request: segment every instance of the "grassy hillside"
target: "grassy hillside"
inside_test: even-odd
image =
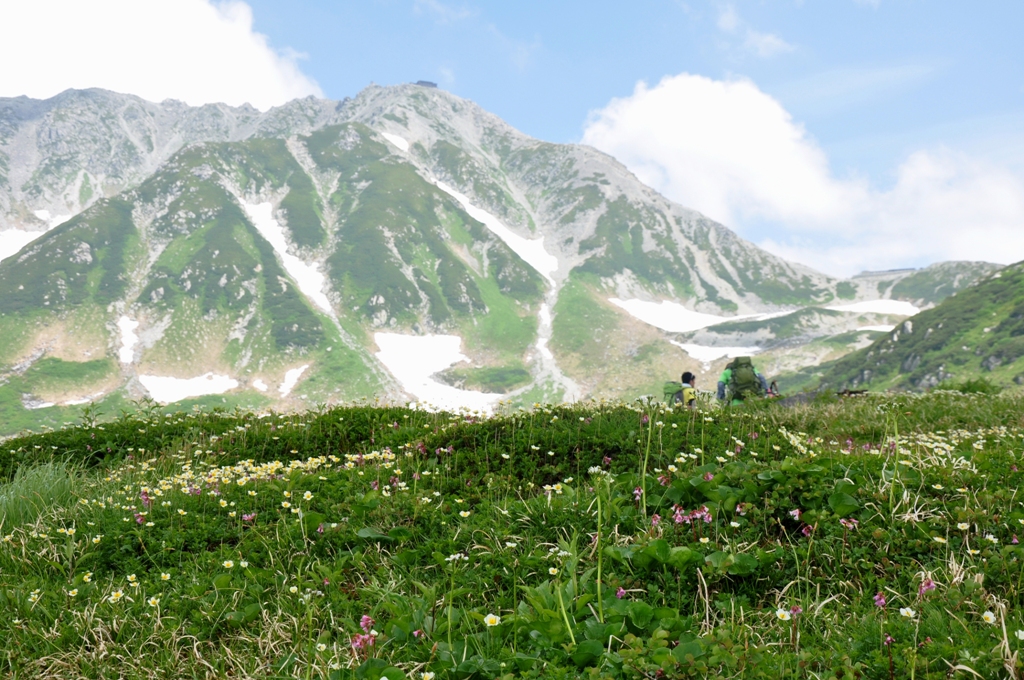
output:
[[[994,273],[972,286],[946,299],[938,305],[911,318],[866,348],[850,354],[827,366],[822,367],[822,384],[837,388],[846,386],[876,389],[925,389],[950,379],[963,380],[983,377],[999,385],[1012,386],[1024,383],[1024,363],[1018,360],[1024,355],[1024,263],[1018,263]]]
[[[738,409],[671,410],[652,402],[546,407],[488,418],[363,405],[290,415],[158,410],[5,441],[0,459],[0,603],[0,666],[8,677],[502,678],[880,678],[1021,677],[1024,624],[1020,536],[1024,531],[1020,498],[1024,404],[1019,397],[976,397],[937,392],[922,397],[866,398],[787,409],[772,403]]]

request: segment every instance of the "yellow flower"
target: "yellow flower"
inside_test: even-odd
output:
[[[93,573],[91,572],[87,572],[83,577],[83,582],[87,583],[91,582]]]
[[[186,510],[179,508],[177,512],[178,512],[178,514],[183,516],[188,514]]]
[[[222,499],[219,502],[220,507],[227,507],[228,503],[226,500]]]
[[[486,626],[491,627],[496,626],[500,624],[500,617],[493,614],[489,614],[484,617],[484,622]]]

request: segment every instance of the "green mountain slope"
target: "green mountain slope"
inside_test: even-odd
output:
[[[927,389],[949,379],[961,380],[984,377],[998,384],[1009,386],[1024,384],[1024,279],[1024,262],[1002,269],[941,302],[935,307],[912,317],[867,347],[852,353],[827,366],[822,366],[821,384],[831,388],[904,389]]]

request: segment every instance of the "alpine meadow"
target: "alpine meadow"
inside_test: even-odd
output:
[[[917,216],[900,192],[945,211],[926,226],[937,242],[957,215],[969,213],[955,234],[973,247],[996,232],[952,168],[962,157],[916,154],[887,189],[831,168],[828,153],[867,154],[885,135],[857,127],[820,145],[781,104],[742,76],[724,82],[686,73],[634,91],[590,115],[608,130],[633,114],[656,152],[648,167],[607,146],[541,141],[432,81],[367,87],[349,99],[273,94],[273,77],[260,90],[267,108],[140,97],[99,88],[0,99],[0,675],[14,679],[636,680],[707,679],[877,680],[1024,679],[1024,261],[1004,266],[1015,252],[1013,174],[975,162],[970,184],[1011,227],[993,248],[912,248],[899,256],[916,266],[836,276],[780,256],[815,243],[911,234]],[[745,115],[769,110],[787,139],[771,149],[771,190],[762,205],[742,193],[757,158],[727,171],[729,208],[748,223],[726,225],[673,199],[679,178],[698,177],[711,196],[719,159],[676,153],[683,126],[655,129],[664,118],[699,112],[713,140],[715,103],[694,99],[645,115],[673,87],[746,98],[723,158],[770,129],[747,125]],[[271,50],[248,3],[176,0],[172,15],[227,25],[253,70],[263,53],[301,94],[321,88],[299,68],[304,52]],[[810,48],[755,30],[731,3],[716,3],[715,50],[745,40],[733,66],[810,55]],[[440,35],[485,19],[474,7],[419,2],[341,3],[347,13],[402,10]],[[800,85],[839,105],[841,87],[930,79],[941,67],[905,67],[879,74],[847,69]],[[516,89],[533,59],[548,59],[552,37],[521,46],[488,22],[476,32],[515,57],[515,74],[488,76]],[[790,194],[791,148],[825,177]],[[316,33],[307,13],[318,2],[289,4],[288,17]],[[865,17],[894,11],[889,0],[851,3]],[[888,263],[897,256],[881,252],[852,262]],[[779,231],[753,244],[751,225]],[[914,120],[915,135],[945,127]],[[655,165],[666,182],[640,179]]]

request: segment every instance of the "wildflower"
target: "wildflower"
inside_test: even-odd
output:
[[[634,493],[633,491],[635,501],[640,501],[641,498],[643,494],[643,489],[639,486],[638,486],[634,489]]]
[[[839,520],[839,523],[846,529],[852,530],[857,528],[858,524],[858,520],[854,518],[850,518],[848,519],[844,518]]]
[[[162,581],[166,581],[170,580],[171,576],[169,573],[160,573],[160,578]]]
[[[287,509],[291,507],[291,506],[290,502],[286,501],[282,501],[281,503],[281,507]]]
[[[971,555],[976,555],[980,554],[980,551],[976,549],[968,549],[968,553]]]
[[[98,544],[100,543],[102,539],[102,535],[97,535],[93,537],[92,542],[94,544]]]
[[[658,526],[661,520],[661,519],[660,515],[656,514],[652,515],[651,520],[652,527],[654,527]]]
[[[517,547],[518,544],[515,542],[505,542],[505,546],[508,548],[513,548]]]
[[[158,606],[160,601],[160,597],[158,596],[154,596],[150,598],[149,598],[147,602],[150,607],[156,607]]]
[[[235,563],[231,560],[225,560],[225,561],[221,563],[224,568],[229,569],[233,568],[234,564]]]
[[[360,626],[365,633],[370,633],[376,623],[374,619],[368,615],[363,615],[360,620]]]
[[[802,514],[802,511],[799,509],[792,509],[788,514],[795,520],[799,521]]]
[[[934,484],[933,483],[932,488],[938,490],[942,490],[944,489],[943,485],[939,484]]]
[[[493,614],[489,614],[484,617],[484,622],[486,626],[491,627],[496,626],[500,624],[500,617]]]
[[[894,638],[893,638],[888,634],[886,634],[884,641],[885,646],[888,647],[894,642]]]
[[[999,543],[999,540],[994,535],[990,534],[986,534],[984,538],[994,545]]]
[[[240,563],[239,562],[241,568],[246,568],[250,565],[249,564],[246,560],[241,560]]]
[[[936,588],[935,582],[930,578],[925,578],[919,588],[919,596],[922,596],[926,593]]]
[[[286,490],[286,491],[283,492],[283,496],[286,498],[290,498],[292,494],[291,493],[291,492]]]
[[[707,537],[701,537],[699,540],[700,543],[705,544],[709,543],[710,541],[711,540]]]
[[[559,572],[558,568],[554,567],[549,568],[549,574],[553,576],[558,574]]]
[[[316,645],[317,651],[318,651],[322,652],[326,650],[328,646],[324,643],[319,643]]]
[[[730,527],[737,528],[738,528],[741,526],[739,522],[733,521],[730,522]]]
[[[120,601],[124,597],[124,593],[120,590],[116,590],[110,595],[108,599],[110,603],[116,603]]]
[[[622,587],[620,586],[617,590],[615,594],[616,598],[620,599],[624,598],[626,594],[626,590]]]
[[[969,524],[965,522],[961,522],[957,524],[957,529],[963,531],[965,531],[969,529]]]
[[[985,611],[982,615],[983,621],[989,624],[994,624],[996,621],[996,617],[992,611]]]
[[[793,605],[790,609],[791,615],[795,617],[803,613],[803,608],[799,605]]]
[[[706,472],[703,476],[704,481],[710,481],[714,479],[714,475],[710,472]]]
[[[77,596],[78,592],[79,592],[77,588],[71,590],[67,593],[70,597],[74,597]]]
[[[1015,636],[1016,636],[1018,640],[1024,641],[1024,630],[1019,629],[1015,631]]]
[[[35,604],[40,598],[40,591],[41,590],[37,589],[32,591],[28,599],[30,603]]]
[[[780,607],[776,610],[775,614],[779,620],[783,621],[787,621],[791,620],[792,616],[790,611]]]
[[[423,672],[421,675],[421,680],[434,680],[435,678],[435,673],[431,672]]]
[[[304,500],[307,501],[311,500],[313,498],[313,494],[309,491],[308,490],[304,492],[303,497]]]
[[[228,502],[226,500],[222,499],[220,499],[219,502],[219,506],[222,507],[226,507],[228,506]]]
[[[179,515],[183,516],[188,514],[186,510],[179,508],[177,512],[178,512]]]
[[[900,608],[899,612],[902,617],[909,618],[914,618],[916,615],[916,611],[909,607]]]
[[[939,536],[935,536],[932,540],[940,544],[946,544],[947,540],[944,538]]]
[[[886,598],[882,592],[878,592],[873,598],[875,605],[883,609],[886,605]]]
[[[469,517],[471,513],[470,511],[460,511],[459,515],[463,518]]]
[[[88,583],[92,581],[93,572],[87,572],[86,573],[83,577],[83,582]]]
[[[298,590],[297,586],[294,586],[294,585],[289,588],[289,592],[293,594],[294,594],[298,592]]]

